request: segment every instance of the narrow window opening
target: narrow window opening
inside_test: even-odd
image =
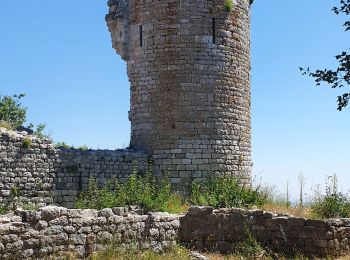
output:
[[[144,46],[143,45],[143,29],[141,24],[139,27],[140,38],[139,36],[140,40],[140,47]]]
[[[216,42],[216,19],[214,18],[212,18],[212,35],[213,39],[211,40],[213,40],[213,44],[217,43]]]

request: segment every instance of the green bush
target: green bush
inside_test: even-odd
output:
[[[34,125],[32,124],[29,125],[29,128],[34,130],[33,131],[33,135],[41,139],[50,139],[51,141],[51,138],[49,134],[44,133],[45,127],[46,129],[46,124],[42,123],[41,123],[36,126],[36,129],[33,129],[34,127]]]
[[[333,175],[334,176],[329,176],[326,185],[326,195],[320,198],[316,198],[316,202],[312,206],[312,212],[314,217],[323,219],[324,218],[350,218],[350,199],[348,195],[338,191],[338,187],[337,176]]]
[[[319,202],[312,206],[312,211],[315,217],[323,219],[324,218],[349,218],[350,216],[350,202],[349,198],[345,195],[339,192],[340,193],[326,195],[323,199],[323,200]]]
[[[81,193],[76,203],[76,208],[91,208],[100,209],[121,206],[136,205],[141,207],[145,211],[166,211],[172,213],[179,211],[184,211],[182,200],[179,196],[171,192],[171,185],[168,179],[166,177],[158,183],[149,170],[144,176],[139,175],[135,169],[128,180],[124,183],[110,181],[100,188],[95,179],[90,179],[87,189],[82,192]]]
[[[26,108],[22,107],[22,105],[20,101],[25,95],[23,94],[19,94],[21,95],[5,96],[7,95],[3,96],[0,95],[0,121],[2,121],[6,122],[14,129],[23,125],[26,120]]]
[[[66,144],[68,143],[63,142],[59,142],[55,144],[54,147],[58,149],[78,149],[82,151],[86,151],[90,149],[88,146],[84,145],[80,146],[76,148],[73,146]]]
[[[241,186],[243,185],[238,184],[237,179],[233,177],[226,177],[216,176],[209,179],[202,183],[194,183],[192,186],[191,203],[195,205],[202,205],[211,206],[216,208],[231,207],[238,207],[249,208],[253,206],[260,206],[264,204],[267,200],[267,195],[257,189]]]
[[[0,205],[0,215],[2,215],[6,214],[10,211],[8,207],[8,206],[1,204]]]
[[[62,142],[57,142],[54,146],[55,148],[60,149],[70,149],[74,148],[73,146],[66,144],[68,143]]]
[[[29,149],[31,147],[32,143],[30,138],[26,137],[25,137],[22,142],[22,147],[26,149]]]
[[[88,146],[84,145],[80,146],[77,148],[82,151],[88,151],[90,148]]]
[[[233,1],[234,0],[226,0],[224,5],[225,9],[227,12],[231,12],[232,11],[234,6]]]

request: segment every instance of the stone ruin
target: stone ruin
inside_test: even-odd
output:
[[[250,234],[261,244],[277,252],[289,253],[300,252],[310,256],[333,257],[350,253],[350,219],[310,220],[256,210],[230,209],[213,210],[209,207],[192,207],[186,214],[172,215],[165,213],[151,213],[145,214],[136,208],[118,208],[98,210],[71,209],[78,194],[85,187],[92,176],[101,184],[112,178],[127,179],[135,162],[142,173],[151,165],[156,176],[168,171],[172,183],[176,189],[186,189],[194,181],[200,181],[215,174],[227,174],[237,177],[242,184],[249,184],[251,172],[250,81],[250,0],[235,0],[233,10],[225,9],[225,0],[108,0],[109,12],[106,19],[112,38],[113,47],[126,63],[131,84],[131,109],[129,115],[132,127],[130,148],[116,151],[102,150],[56,149],[50,141],[40,139],[23,132],[14,132],[0,128],[0,204],[12,202],[14,195],[22,202],[39,206],[54,204],[67,207],[48,206],[35,211],[17,209],[16,213],[0,216],[0,259],[44,259],[51,254],[62,254],[73,251],[82,258],[117,241],[126,248],[136,245],[140,248],[151,248],[156,251],[161,251],[178,242],[198,250],[229,253]]]
[[[292,256],[299,253],[303,253],[311,259],[332,259],[350,252],[350,219],[310,220],[283,215],[279,215],[259,210],[227,209],[214,210],[209,207],[191,207],[186,214],[151,213],[145,214],[134,208],[116,208],[99,210],[87,209],[70,209],[53,206],[48,206],[36,211],[17,210],[15,215],[0,216],[0,259],[8,260],[17,259],[46,259],[50,255],[60,255],[73,251],[79,259],[85,259],[95,251],[105,250],[108,246],[116,243],[127,249],[151,249],[157,252],[161,252],[171,248],[174,244],[179,243],[198,251],[220,252],[225,254],[234,252],[235,248],[251,236],[268,249]],[[277,255],[275,259],[280,259]]]
[[[194,180],[206,178],[216,173],[236,176],[242,184],[250,184],[251,165],[250,68],[250,0],[236,0],[232,10],[227,10],[224,0],[150,0],[146,1],[130,0],[108,0],[109,14],[105,17],[112,39],[113,47],[127,64],[127,70],[131,86],[131,108],[129,114],[131,125],[131,148],[144,152],[153,157],[156,173],[169,171],[173,185],[183,189]]]
[[[112,38],[113,47],[127,64],[128,75],[131,83],[131,109],[129,115],[131,122],[131,139],[130,148],[116,151],[102,150],[57,149],[47,140],[41,140],[25,133],[13,132],[0,129],[0,203],[11,201],[13,190],[19,190],[19,198],[22,202],[43,205],[54,203],[71,208],[79,192],[87,186],[90,177],[102,184],[111,179],[126,179],[131,173],[135,162],[139,171],[144,173],[150,166],[156,176],[168,176],[175,190],[187,192],[193,182],[202,180],[217,174],[235,176],[242,185],[249,185],[251,173],[250,74],[250,0],[236,0],[232,10],[225,9],[225,0],[152,0],[142,1],[108,0],[109,10],[106,19]],[[31,147],[23,147],[24,139],[29,139]]]

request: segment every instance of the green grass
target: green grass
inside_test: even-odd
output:
[[[128,180],[123,183],[116,181],[110,181],[101,186],[94,179],[90,179],[87,188],[80,194],[76,204],[76,208],[90,208],[99,209],[123,206],[135,205],[139,206],[146,212],[153,211],[157,211],[173,213],[181,213],[187,211],[189,204],[202,206],[204,205],[216,208],[231,207],[239,207],[250,208],[254,206],[262,206],[266,201],[266,197],[264,193],[256,189],[244,187],[238,183],[236,178],[230,177],[218,177],[212,178],[202,183],[193,183],[191,193],[187,198],[172,191],[170,182],[166,177],[161,180],[156,180],[150,170],[145,174],[141,176],[135,168]]]
[[[2,215],[6,214],[10,212],[10,210],[6,205],[0,204],[0,215]]]
[[[192,186],[191,199],[190,197],[191,204],[195,205],[206,206],[211,206],[215,208],[239,207],[246,208],[250,208],[254,206],[260,207],[266,203],[267,199],[267,195],[265,194],[257,188],[244,187],[237,182],[237,178],[231,177],[220,176],[216,176],[209,179],[202,183],[194,183]]]
[[[234,6],[233,0],[226,0],[224,5],[225,9],[227,12],[231,12],[233,10]]]
[[[29,149],[31,147],[32,143],[31,139],[27,137],[23,139],[22,142],[22,147],[26,149]]]
[[[125,250],[118,248],[114,248],[112,247],[102,252],[93,254],[90,259],[93,260],[98,260],[102,259],[107,260],[160,260],[168,259],[179,260],[189,260],[191,259],[189,250],[185,248],[178,246],[173,246],[169,251],[162,253],[158,254],[150,250]]]
[[[156,211],[174,213],[181,213],[186,211],[189,207],[180,195],[171,192],[171,185],[168,179],[156,180],[150,171],[143,175],[138,174],[136,168],[131,175],[128,180],[123,183],[110,181],[103,186],[99,186],[95,179],[90,179],[88,186],[80,195],[76,203],[76,208],[90,208],[99,209],[123,206],[136,205],[141,207],[145,212]]]

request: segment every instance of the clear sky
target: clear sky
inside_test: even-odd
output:
[[[281,191],[285,190],[287,178],[291,183],[292,189],[296,191],[296,180],[300,171],[305,175],[308,188],[318,183],[324,185],[325,176],[337,173],[344,192],[350,188],[350,164],[349,151],[350,107],[341,112],[336,111],[336,96],[342,92],[325,87],[315,87],[311,79],[300,75],[299,66],[315,68],[334,67],[336,63],[334,56],[349,48],[350,34],[343,31],[344,17],[334,15],[331,11],[332,6],[340,2],[332,0],[297,0],[291,1],[269,0],[256,0],[252,7],[252,119],[254,175],[262,176],[264,181],[278,186]],[[129,86],[124,62],[115,54],[104,19],[107,9],[106,0],[62,0],[58,1],[21,0],[17,1],[2,1],[0,11],[0,93],[5,94],[27,93],[24,104],[28,109],[28,122],[38,123],[45,122],[54,140],[78,146],[85,145],[96,148],[121,148],[128,145],[130,125],[127,118],[129,107]]]

